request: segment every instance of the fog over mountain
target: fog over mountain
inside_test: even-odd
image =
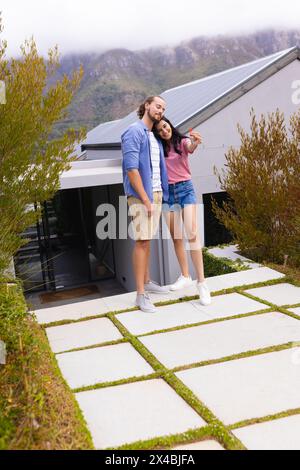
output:
[[[123,117],[131,111],[147,96],[153,94],[158,94],[165,90],[182,84],[256,59],[296,45],[300,45],[300,30],[279,31],[273,30],[265,30],[250,35],[234,36],[199,37],[183,42],[173,47],[161,47],[151,48],[140,51],[132,51],[125,49],[113,49],[101,54],[72,54],[62,57],[61,63],[60,74],[69,73],[81,64],[84,68],[84,76],[80,89],[71,106],[69,119],[59,124],[58,129],[74,126],[86,126],[88,130],[103,122]]]

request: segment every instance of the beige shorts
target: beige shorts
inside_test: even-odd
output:
[[[132,196],[128,196],[127,200],[129,208],[129,214],[132,218],[129,228],[129,234],[135,241],[144,240],[150,240],[154,238],[157,232],[159,225],[160,218],[162,209],[162,192],[153,192],[153,200],[154,210],[152,216],[148,217],[145,207],[141,200]]]

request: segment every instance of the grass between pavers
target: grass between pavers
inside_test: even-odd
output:
[[[144,381],[156,378],[164,378],[167,373],[175,373],[196,368],[204,367],[206,366],[223,363],[255,356],[292,349],[296,346],[300,346],[300,342],[291,342],[282,344],[248,351],[220,358],[213,359],[179,366],[169,369],[163,366],[163,368],[155,371],[154,373],[142,376],[136,376],[109,382],[102,382],[88,386],[84,386],[79,388],[73,389],[73,393],[76,393],[104,388],[120,385],[128,384],[141,381]],[[150,364],[151,360],[154,356],[150,353],[148,363]],[[149,353],[146,349],[145,354]]]
[[[298,304],[290,306],[280,307],[272,303],[244,291],[241,287],[237,287],[224,290],[217,293],[213,293],[212,296],[223,295],[233,293],[237,293],[250,299],[266,305],[266,309],[262,309],[252,312],[241,314],[232,314],[231,316],[215,318],[211,320],[202,321],[194,323],[176,326],[158,330],[154,330],[150,332],[133,336],[142,337],[186,329],[198,326],[202,326],[241,318],[259,315],[274,311],[278,311],[297,320],[300,320],[299,316],[288,310],[288,308],[295,308]],[[72,352],[110,345],[119,344],[119,343],[128,342],[128,339],[123,339],[102,343],[95,345],[63,351],[56,354]],[[176,300],[171,300],[163,302],[158,302],[157,306],[171,305],[179,303],[183,303],[192,300],[197,300],[199,296],[191,296],[189,297],[183,297]],[[136,308],[128,310],[111,312],[101,315],[101,317],[110,318],[111,315],[119,315],[119,313],[126,313],[132,311],[139,310]],[[274,282],[275,280],[268,281],[260,284],[260,288],[266,285],[274,285],[283,283],[282,278],[279,282]],[[69,323],[78,323],[92,319],[90,318],[85,318],[77,321],[73,321]],[[246,285],[246,289],[253,288]],[[218,293],[222,291],[222,295]],[[119,322],[121,327],[123,325]]]
[[[153,368],[156,372],[148,376],[126,379],[109,383],[104,383],[93,386],[76,389],[76,392],[117,385],[126,384],[142,380],[149,380],[153,378],[162,378],[209,424],[204,428],[197,430],[190,430],[185,433],[171,436],[160,437],[145,441],[141,441],[120,446],[114,449],[123,450],[167,448],[187,442],[193,442],[210,438],[214,438],[223,445],[225,449],[245,449],[242,443],[238,440],[229,432],[231,428],[225,426],[174,374],[179,371],[202,366],[225,362],[288,349],[293,347],[296,343],[292,342],[284,344],[246,352],[214,360],[206,361],[175,368],[171,370],[167,370],[145,347],[136,336],[132,335],[115,316],[116,312],[107,315],[121,333],[144,358]],[[236,316],[233,318],[248,316],[252,316],[265,313],[269,311],[278,310],[278,306],[273,304],[265,303],[269,307],[261,311]],[[233,317],[223,319],[213,320],[208,323],[214,323],[218,321],[225,321]],[[191,325],[185,325],[182,327],[191,327]],[[172,328],[173,331],[179,328]]]
[[[189,444],[195,442],[210,440],[214,440],[219,443],[220,443],[214,435],[215,430],[213,426],[208,425],[198,429],[187,430],[187,431],[183,433],[160,437],[142,441],[137,441],[133,443],[127,444],[114,448],[108,448],[104,450],[166,450],[171,449],[176,446],[182,444]],[[241,445],[240,449],[233,449],[236,450],[247,450]],[[222,444],[224,448],[227,449],[226,445]],[[229,448],[228,450],[234,450]]]
[[[70,392],[69,387],[63,379],[55,360],[55,356],[50,354],[50,367],[53,373],[49,373],[47,367],[47,361],[43,364],[44,368],[36,370],[39,375],[45,379],[45,383],[51,388],[52,384],[52,374],[58,381],[53,388],[50,398],[47,397],[47,405],[51,405],[51,412],[45,420],[43,414],[43,424],[37,418],[34,422],[34,431],[36,439],[33,448],[55,448],[59,449],[86,448],[93,448],[92,439],[87,429],[86,424],[73,395],[69,398],[73,403],[69,407],[69,401],[65,401],[65,391]],[[225,448],[244,448],[237,439],[230,435],[230,431],[211,414],[211,418],[217,420],[212,429],[210,424],[205,429],[210,429],[207,436],[211,438],[215,435],[217,440],[222,442]],[[218,295],[232,292],[236,292],[238,287],[248,289],[255,287],[261,287],[265,285],[279,284],[283,282],[289,282],[295,285],[300,284],[292,279],[282,278],[261,283],[257,283],[250,285],[238,286],[220,291],[214,292],[213,295]],[[148,352],[135,336],[129,335],[128,339],[143,357]],[[106,312],[92,317],[88,317],[73,321],[68,320],[60,322],[53,322],[53,326],[81,321],[86,321],[93,318],[110,317]],[[172,376],[177,379],[172,372],[164,369],[158,369],[154,372],[166,380],[172,381]],[[197,295],[189,298],[185,298],[157,303],[159,304],[170,304],[197,299]],[[193,397],[189,395],[190,391],[182,383],[183,389],[181,393],[184,399],[193,401]],[[204,407],[201,412],[204,419],[205,412],[211,413],[195,396],[194,398],[197,404]],[[118,312],[111,312],[116,325],[117,319],[113,316],[117,313],[138,310],[136,307],[122,310]],[[38,436],[43,436],[43,432],[47,437],[46,446],[40,446],[41,440]],[[49,346],[45,335],[41,340],[45,342],[45,354],[49,355]],[[170,384],[178,394],[179,391],[179,382]],[[53,426],[53,418],[57,419],[58,414],[56,414],[61,405],[58,423],[55,423],[57,427]],[[74,439],[74,433],[75,427],[78,432],[78,440]],[[72,418],[75,416],[75,420],[72,424],[68,412],[71,412]],[[35,325],[40,334],[44,334],[39,326]],[[59,388],[62,384],[66,389],[62,392]],[[183,435],[182,435],[176,444],[182,443]],[[154,357],[154,359],[158,367],[160,363]],[[39,394],[40,404],[42,408],[42,400]],[[120,325],[123,330],[123,335],[127,331]],[[50,323],[45,325],[50,328]],[[224,437],[222,437],[222,432],[225,432]],[[18,448],[23,448],[20,444]],[[132,443],[129,448],[132,449]],[[85,443],[81,444],[84,439]],[[124,341],[128,341],[125,337]],[[226,441],[230,439],[226,445]]]
[[[221,358],[218,358],[205,361],[201,361],[177,367],[170,369],[173,373],[181,372],[182,371],[206,366],[228,362],[235,360],[243,359],[248,357],[252,357],[269,353],[282,351],[288,349],[292,349],[299,343],[292,341],[294,342],[290,342],[274,346],[264,347],[266,348],[260,348],[256,350],[251,350],[236,354],[235,354]]]
[[[121,385],[127,385],[132,383],[141,382],[158,378],[161,378],[164,372],[159,370],[151,374],[140,376],[135,376],[108,382],[102,382],[88,386],[83,386],[78,388],[72,389],[73,393],[77,393],[95,390]]]
[[[73,349],[56,352],[56,356],[59,355],[69,353],[82,351],[92,349],[101,348],[107,346],[111,346],[120,344],[127,343],[129,340],[125,338],[119,338],[121,339],[109,341],[100,343],[77,348],[73,348]]]
[[[115,310],[97,315],[97,314],[74,320],[62,320],[55,322],[41,324],[41,327],[46,328],[57,326],[63,326],[69,324],[78,323],[95,319],[107,317],[109,314],[113,314],[117,315],[134,311],[139,311],[138,307],[131,307],[131,308],[119,310]],[[272,280],[250,284],[245,284],[212,292],[211,295],[213,297],[232,293],[243,293],[243,289],[250,289],[258,287],[262,287],[287,282],[285,278]],[[184,296],[177,299],[172,299],[164,301],[154,302],[154,305],[157,307],[174,304],[186,302],[199,299],[199,295],[195,295],[191,296]],[[260,303],[267,303],[260,299],[259,299]]]
[[[264,303],[265,305],[269,306],[270,309],[274,310],[279,311],[284,314],[298,320],[300,319],[299,316],[288,310],[289,308],[293,308],[297,307],[298,304],[285,304],[281,306],[272,303],[264,299],[262,299],[247,292],[237,290],[237,292],[252,300],[259,301],[260,303]]]
[[[191,430],[185,433],[173,436],[167,436],[136,443],[131,443],[126,446],[121,446],[120,449],[129,449],[170,447],[187,441],[192,442],[198,440],[210,438],[214,438],[219,442],[227,449],[244,449],[244,446],[231,434],[230,429],[218,420],[200,401],[174,374],[175,371],[184,370],[187,366],[168,371],[140,342],[137,337],[131,334],[126,329],[114,315],[125,312],[138,310],[136,307],[132,308],[79,319],[80,320],[59,322],[59,324],[75,323],[88,320],[94,318],[105,317],[110,319],[120,331],[124,337],[120,342],[130,342],[132,345],[153,368],[155,372],[149,376],[135,377],[114,382],[97,384],[96,385],[74,390],[77,392],[121,384],[130,383],[134,381],[147,380],[151,378],[162,378],[209,424],[205,427],[198,430]],[[284,278],[254,284],[239,286],[214,292],[212,296],[236,292],[247,296],[265,304],[267,308],[263,310],[221,319],[215,319],[208,322],[213,323],[220,321],[225,321],[230,319],[261,314],[273,310],[278,310],[278,306],[274,305],[243,292],[242,288],[247,289],[286,282],[288,281]],[[292,342],[288,344],[240,354],[217,360],[219,362],[223,362],[231,360],[284,349],[291,348]],[[197,299],[199,296],[191,296],[169,301],[156,303],[156,306],[174,304]],[[179,327],[175,327],[170,330],[176,330],[184,327],[188,328],[194,325],[184,325]],[[196,367],[200,365],[208,365],[208,363],[198,363],[191,366]],[[282,311],[282,313],[290,314],[290,312]],[[50,326],[58,326],[56,322]],[[77,349],[77,350],[90,348],[90,347]],[[49,323],[46,327],[50,327]]]
[[[228,449],[237,450],[245,449],[241,442],[233,435],[228,431],[226,427],[184,384],[175,376],[173,372],[167,369],[164,365],[160,363],[154,355],[140,342],[138,338],[130,334],[130,333],[112,313],[109,317],[119,330],[123,336],[129,339],[131,344],[136,350],[150,365],[156,372],[159,372],[161,378],[166,381],[181,398],[200,416],[213,428],[214,434],[213,434],[219,441],[223,445]],[[138,446],[147,445],[147,441],[139,441]],[[130,449],[134,449],[134,443],[130,445]],[[150,441],[153,445],[153,440]]]
[[[112,313],[118,313],[116,314],[122,313],[126,313],[131,311],[135,311],[140,310],[136,307],[131,308],[118,311],[114,311],[114,310],[104,313],[100,314],[96,314],[82,318],[74,320],[67,320],[69,319],[57,321],[49,323],[42,323],[40,324],[42,328],[49,328],[58,326],[62,326],[70,324],[74,324],[83,322],[96,319],[107,318],[108,315]]]
[[[49,328],[57,326],[63,326],[69,324],[79,323],[84,321],[96,319],[105,318],[109,312],[104,312],[106,313],[96,314],[82,318],[76,319],[68,319],[57,321],[46,323],[40,323],[41,328]],[[34,313],[31,314],[35,317]]]
[[[297,320],[300,320],[300,316],[296,314],[295,314],[288,309],[297,308],[295,307],[300,306],[300,304],[297,305],[284,307],[277,307],[277,311],[293,318]]]
[[[159,330],[154,330],[148,333],[140,334],[131,336],[141,338],[148,336],[152,336],[156,334],[167,333],[174,331],[182,330],[194,327],[224,322],[224,321],[255,316],[261,315],[270,312],[274,309],[268,308],[259,311],[242,314],[234,315],[229,317],[213,319],[195,323],[182,325],[177,326]],[[73,352],[77,352],[86,350],[99,348],[107,346],[111,346],[130,342],[129,338],[121,338],[119,339],[86,346],[58,352],[54,354],[59,355]],[[288,315],[298,319],[296,315],[288,313]],[[108,314],[108,318],[114,314]]]
[[[287,343],[285,344],[242,353],[214,360],[206,361],[201,362],[179,367],[169,370],[165,368],[157,370],[156,372],[147,376],[129,378],[118,381],[98,384],[73,390],[74,394],[84,391],[93,390],[118,385],[122,385],[158,378],[164,379],[205,421],[210,424],[197,430],[190,430],[180,434],[161,437],[148,440],[131,443],[114,448],[116,450],[125,450],[151,449],[170,448],[178,444],[189,443],[202,440],[206,440],[210,438],[215,439],[227,449],[232,450],[245,449],[241,442],[236,440],[228,431],[254,423],[268,421],[268,417],[249,420],[230,426],[226,426],[219,420],[212,413],[174,374],[180,371],[220,363],[228,362],[234,360],[290,349],[296,343]],[[139,342],[135,342],[136,349],[154,369],[156,364],[161,365],[154,356],[142,345],[143,355],[141,351]],[[271,417],[273,419],[280,417],[288,416],[299,413],[300,409],[282,412]]]
[[[288,417],[300,415],[300,408],[295,408],[297,409],[292,409],[271,415],[266,416],[264,417],[254,418],[238,422],[231,425],[227,426],[231,431],[249,426],[256,424],[263,423],[271,421],[275,421],[282,418],[286,418]]]
[[[229,317],[221,317],[210,320],[182,325],[177,326],[159,330],[154,330],[150,332],[136,335],[139,338],[156,335],[156,334],[167,333],[191,328],[199,326],[203,326],[217,323],[221,323],[230,320],[243,318],[261,315],[272,311],[272,309],[268,308],[262,310],[240,314],[233,315]]]

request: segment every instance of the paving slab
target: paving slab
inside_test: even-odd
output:
[[[117,315],[118,320],[133,334],[138,335],[145,334],[151,332],[189,324],[204,322],[218,318],[224,318],[235,315],[245,314],[266,308],[266,305],[258,302],[236,293],[212,297],[212,303],[208,306],[202,306],[198,300],[187,302],[173,304],[165,306],[161,306],[157,308],[157,313],[146,313],[139,310],[131,312],[124,313]]]
[[[110,311],[115,311],[133,308],[135,306],[136,292],[127,292],[129,293],[122,294],[106,297],[102,299],[106,305],[107,311],[112,312]]]
[[[150,374],[154,372],[152,368],[136,350],[128,343],[107,346],[57,355],[57,360],[64,377],[71,388],[79,388],[84,386],[88,386],[103,382],[107,382]]]
[[[257,424],[234,430],[232,432],[245,446],[249,450],[300,450],[300,414]]]
[[[34,310],[38,323],[44,324],[66,320],[75,320],[91,316],[95,316],[114,311],[129,309],[135,306],[136,292],[129,292],[129,293],[89,300],[70,303],[70,304],[39,309]],[[284,277],[283,274],[269,268],[262,268],[251,269],[244,271],[207,278],[207,282],[211,292],[246,284],[250,284]],[[197,295],[196,282],[194,281],[193,285],[188,288],[166,294],[150,294],[150,298],[154,303],[163,301],[174,300],[187,296],[192,296]]]
[[[120,339],[123,337],[119,331],[109,319],[105,318],[100,318],[91,320],[46,328],[46,331],[51,348],[56,353],[73,349],[90,346]]]
[[[184,302],[158,307],[157,309],[157,313],[145,313],[140,310],[131,312],[123,313],[116,316],[117,318],[132,334],[137,335],[148,333],[154,331],[175,327],[181,325],[203,322],[207,321],[212,318],[204,312],[200,311],[192,302]]]
[[[261,267],[262,265],[251,260],[239,254],[238,251],[239,249],[237,245],[229,245],[231,246],[219,247],[215,247],[208,250],[209,253],[216,257],[220,257],[229,259],[234,261],[237,260],[241,260],[243,264],[250,267],[251,268]]]
[[[196,286],[196,281],[193,281],[192,285],[184,289],[183,289],[176,291],[169,291],[168,293],[162,294],[149,293],[150,298],[152,301],[154,303],[178,300],[179,299],[183,297],[199,295],[198,294]]]
[[[206,440],[204,441],[195,442],[193,443],[184,445],[180,445],[173,448],[173,450],[192,450],[190,451],[199,450],[225,450],[217,441],[213,440]]]
[[[260,267],[244,271],[216,276],[207,278],[207,282],[211,292],[222,290],[246,284],[251,284],[259,282],[263,282],[274,279],[279,279],[285,276],[285,275],[269,268]],[[108,297],[102,299],[106,305],[108,311],[115,311],[132,308],[135,304],[136,292],[131,292],[124,294]],[[163,301],[174,300],[187,296],[193,296],[198,294],[196,287],[196,280],[191,287],[183,289],[165,294],[154,294],[150,293],[150,298],[154,303]]]
[[[244,291],[261,299],[265,300],[279,306],[286,305],[291,305],[295,304],[300,303],[300,288],[287,283],[280,284],[251,289]]]
[[[262,282],[266,282],[272,280],[281,279],[285,277],[285,275],[273,269],[266,267],[259,267],[250,269],[234,273],[230,273],[223,275],[224,279],[224,283],[229,287],[233,287],[241,285]]]
[[[258,268],[250,269],[243,271],[216,276],[207,278],[208,285],[212,292],[244,285],[257,283],[261,282],[265,282],[270,280],[279,279],[285,277],[285,275],[275,270],[269,268],[263,267]]]
[[[135,307],[136,292],[130,292],[130,293],[109,297],[103,298],[110,312],[111,311],[115,311],[129,309]],[[191,287],[174,292],[171,291],[167,293],[163,294],[159,294],[149,293],[150,298],[153,303],[164,302],[169,301],[176,300],[182,297],[188,296],[192,296],[197,295],[196,280]]]
[[[224,318],[236,315],[240,315],[249,313],[268,308],[265,304],[258,302],[238,293],[230,293],[232,294],[227,294],[215,296],[212,297],[212,301],[210,305],[203,306],[198,299],[191,302],[199,311],[204,313],[212,319]]]
[[[287,350],[265,354],[183,371],[176,374],[183,383],[192,390],[195,395],[226,425],[232,425],[244,420],[263,417],[291,409],[300,408],[300,362],[293,359],[299,348],[292,348]]]
[[[79,393],[75,395],[90,430],[96,449],[104,449],[110,447],[117,447],[124,444],[156,437],[180,433],[205,426],[205,421],[167,384],[161,379],[150,380]]]
[[[300,322],[296,319],[277,312],[272,312],[264,314],[205,325],[202,325],[176,331],[156,334],[140,338],[140,340],[162,364],[169,368],[225,357],[249,351],[286,343],[299,341],[300,335]]]
[[[34,310],[38,323],[44,324],[66,320],[76,320],[90,316],[94,316],[103,314],[109,311],[107,306],[102,298],[86,301],[74,302],[66,305],[56,306],[39,309]]]

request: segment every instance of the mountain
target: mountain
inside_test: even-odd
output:
[[[141,101],[147,96],[160,93],[167,89],[245,63],[300,44],[300,30],[277,31],[273,30],[264,30],[250,35],[232,36],[198,37],[181,43],[175,47],[168,47],[152,48],[141,51],[132,51],[125,49],[115,49],[99,54],[75,54],[64,56],[61,60],[60,75],[65,73],[69,74],[82,63],[84,70],[84,76],[79,90],[70,107],[68,120],[63,121],[56,126],[55,135],[68,127],[76,127],[84,126],[89,130],[103,122],[121,118],[136,108]]]

